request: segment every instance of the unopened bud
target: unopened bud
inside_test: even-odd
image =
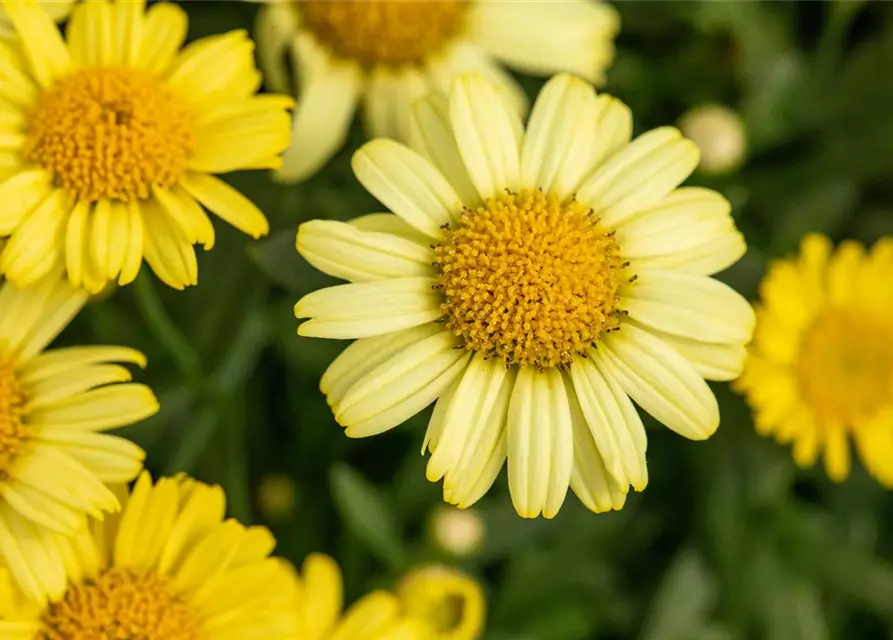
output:
[[[742,118],[734,111],[721,105],[707,104],[692,109],[683,114],[679,122],[680,129],[684,136],[696,143],[700,149],[701,155],[698,171],[707,174],[723,174],[738,168],[744,160],[747,144],[745,127]]]
[[[455,557],[464,557],[470,555],[480,548],[485,535],[485,526],[482,519],[474,509],[460,509],[451,506],[443,505],[436,508],[432,515],[430,529],[432,538],[437,547]]]
[[[293,480],[285,474],[271,474],[262,478],[259,484],[257,493],[258,507],[264,518],[271,522],[280,522],[286,520],[293,514],[295,506],[295,485]]]

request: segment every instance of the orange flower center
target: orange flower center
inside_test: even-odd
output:
[[[184,107],[157,78],[141,70],[122,68],[93,68],[79,71],[60,81],[41,95],[29,116],[24,154],[27,159],[41,165],[53,173],[58,184],[79,199],[92,202],[102,199],[127,200],[148,198],[153,185],[166,187],[176,183],[186,170],[195,146],[195,139],[191,116]]]
[[[576,201],[565,204],[537,190],[494,197],[475,210],[464,210],[459,226],[447,232],[447,237],[435,250],[446,328],[463,340],[465,347],[503,360],[507,365],[553,367],[569,364],[576,356],[583,355],[601,336],[619,326],[618,292],[623,264],[614,234],[603,228],[593,213]]]
[[[295,5],[303,25],[338,57],[357,61],[368,69],[377,65],[399,66],[421,62],[438,50],[459,31],[468,4],[467,0],[423,0],[419,1],[367,0],[298,1]]]
[[[5,365],[0,365],[0,481],[4,478],[5,473],[13,459],[18,455],[23,441],[26,435],[26,429],[22,421],[22,414],[25,403],[25,399],[21,389],[11,368]]]
[[[35,640],[197,640],[201,637],[199,625],[194,611],[176,595],[168,578],[151,573],[141,574],[121,568],[113,568],[104,571],[95,582],[71,586],[61,601],[50,606],[43,619],[43,627]]]

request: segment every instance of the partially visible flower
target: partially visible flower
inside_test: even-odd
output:
[[[40,602],[59,597],[65,588],[66,555],[60,552],[65,539],[87,526],[87,516],[101,519],[104,513],[119,511],[119,501],[106,484],[128,482],[142,469],[144,451],[128,440],[101,432],[142,420],[158,411],[158,401],[147,386],[130,382],[131,373],[117,362],[146,366],[144,355],[130,348],[111,346],[81,346],[44,350],[86,303],[88,292],[75,288],[57,272],[28,287],[19,290],[8,283],[0,284],[0,568],[7,567],[28,598]]]
[[[724,174],[738,168],[744,161],[747,150],[747,135],[743,120],[739,114],[725,106],[708,104],[691,109],[682,116],[679,122],[680,129],[685,136],[697,144],[701,153],[698,171],[707,174]]]
[[[298,623],[292,600],[292,576],[287,562],[269,556],[276,543],[269,531],[261,527],[246,527],[231,519],[224,520],[225,502],[223,491],[182,476],[161,479],[154,485],[146,472],[137,480],[129,497],[122,491],[125,506],[120,518],[106,523],[95,522],[73,539],[62,541],[59,546],[68,573],[53,577],[63,585],[51,604],[29,603],[16,598],[3,584],[0,570],[0,636],[5,640],[75,640],[122,639],[169,640],[296,640]]]
[[[599,85],[614,56],[613,39],[619,28],[618,13],[609,5],[588,0],[538,1],[426,0],[360,0],[288,1],[272,0],[259,13],[256,33],[261,63],[267,83],[274,91],[287,92],[291,84],[285,58],[292,56],[298,104],[295,114],[292,143],[277,177],[286,181],[303,180],[324,165],[343,145],[358,104],[362,106],[362,120],[369,135],[408,141],[411,103],[430,89],[448,91],[453,78],[468,72],[479,73],[498,85],[503,98],[519,113],[527,108],[523,91],[499,65],[499,60],[527,74],[546,75],[562,71],[571,72]]]
[[[144,258],[162,281],[178,290],[198,282],[195,243],[211,249],[216,233],[205,209],[255,238],[268,233],[267,219],[251,201],[214,175],[238,170],[277,168],[290,139],[290,96],[255,95],[262,80],[253,60],[253,44],[243,30],[202,38],[181,49],[187,30],[186,12],[174,4],[157,2],[147,10],[142,0],[93,0],[75,5],[63,39],[53,20],[32,1],[3,0],[2,5],[20,37],[14,45],[0,42],[0,96],[5,106],[0,125],[3,147],[0,153],[0,235],[11,239],[0,257],[0,271],[19,287],[34,282],[59,263],[65,264],[70,282],[95,294],[113,279],[123,286],[135,280]]]
[[[404,615],[419,622],[424,629],[423,640],[475,640],[481,637],[484,630],[486,607],[486,600],[481,586],[477,581],[457,570],[447,566],[431,565],[414,570],[402,578],[396,588]]]
[[[332,558],[321,554],[311,554],[304,561],[300,575],[296,575],[294,592],[299,621],[299,631],[293,640],[428,640],[422,633],[423,629],[418,623],[406,619],[402,614],[400,600],[392,593],[380,589],[365,595],[347,609],[343,611],[343,588],[340,568]]]
[[[474,509],[460,509],[447,505],[438,505],[431,516],[430,533],[435,544],[441,549],[454,556],[463,557],[471,554],[481,547],[485,534],[485,525],[482,519]]]
[[[443,483],[445,500],[464,509],[488,492],[506,462],[512,503],[522,517],[555,517],[571,488],[588,508],[597,512],[623,508],[629,489],[642,490],[647,486],[647,433],[632,400],[661,422],[688,439],[707,439],[719,426],[719,407],[705,379],[728,380],[739,376],[755,320],[750,304],[730,287],[710,277],[740,259],[746,243],[733,222],[730,203],[714,190],[679,187],[698,163],[698,148],[670,126],[652,130],[631,141],[631,114],[625,104],[564,73],[549,81],[538,96],[526,129],[486,79],[475,74],[456,79],[448,98],[435,95],[417,102],[412,117],[412,149],[385,138],[366,143],[352,158],[358,181],[394,214],[371,214],[348,223],[319,220],[302,224],[297,235],[297,250],[316,268],[351,283],[312,292],[295,306],[299,335],[357,340],[337,356],[319,384],[348,437],[367,437],[392,429],[436,400],[423,447],[431,452],[426,477]]]
[[[56,22],[62,22],[68,17],[74,5],[75,0],[37,0],[37,4]],[[0,40],[12,41],[16,39],[17,35],[16,31],[4,9],[0,6]]]
[[[743,373],[735,383],[753,409],[756,429],[763,436],[774,436],[778,442],[793,445],[793,459],[800,467],[812,466],[821,454],[829,478],[839,482],[848,476],[851,466],[850,439],[869,473],[887,488],[893,488],[893,238],[880,239],[868,253],[862,245],[848,240],[835,250],[827,237],[813,233],[803,239],[798,257],[779,260],[770,268],[760,287],[761,302],[756,306],[757,326]]]

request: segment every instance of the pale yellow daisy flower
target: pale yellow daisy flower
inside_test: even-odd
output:
[[[486,600],[481,586],[477,581],[453,568],[441,565],[430,565],[411,571],[401,579],[396,589],[403,615],[419,624],[422,630],[421,638],[425,640],[476,640],[482,636],[485,622]]]
[[[822,453],[829,478],[840,482],[848,476],[851,464],[850,437],[868,472],[887,488],[893,488],[893,238],[883,238],[868,253],[858,242],[846,241],[835,250],[827,237],[813,233],[803,239],[799,257],[780,260],[770,268],[760,287],[761,302],[756,306],[757,326],[743,373],[735,383],[753,409],[756,429],[763,436],[774,436],[779,443],[792,443],[794,461],[801,467],[812,466]]]
[[[361,184],[395,214],[374,214],[350,222],[313,221],[300,226],[297,250],[321,271],[352,282],[308,294],[296,304],[300,335],[344,339],[358,338],[327,369],[320,386],[350,438],[386,432],[438,399],[423,446],[432,452],[426,475],[432,481],[444,479],[444,499],[465,508],[488,491],[507,458],[509,487],[516,510],[524,517],[556,515],[569,487],[595,512],[621,508],[630,485],[640,491],[647,483],[645,427],[630,399],[675,432],[697,441],[709,437],[720,423],[717,401],[704,379],[731,380],[739,375],[754,323],[751,305],[732,289],[709,276],[736,262],[746,249],[723,196],[703,188],[677,188],[698,163],[698,149],[674,128],[657,128],[631,141],[631,114],[625,105],[567,74],[550,79],[536,101],[526,132],[517,116],[505,107],[495,87],[478,75],[458,78],[448,99],[421,100],[414,111],[412,149],[390,140],[372,140],[354,155],[353,168]]]
[[[614,55],[613,39],[619,28],[618,13],[607,4],[583,0],[484,1],[478,0],[364,0],[288,1],[272,0],[259,13],[256,32],[260,59],[267,83],[274,91],[285,92],[295,85],[299,105],[295,112],[292,143],[277,178],[287,181],[302,180],[320,169],[343,145],[357,106],[362,104],[362,120],[371,137],[388,137],[406,141],[409,135],[411,103],[429,90],[448,91],[452,79],[464,73],[477,72],[499,85],[503,97],[520,113],[526,109],[526,97],[509,74],[501,69],[499,61],[528,74],[547,75],[563,71],[571,72],[599,85]],[[290,56],[295,75],[293,84],[285,62]]]
[[[94,640],[110,638],[152,640],[294,640],[298,622],[290,599],[292,575],[286,562],[270,556],[276,541],[264,527],[246,527],[231,519],[224,520],[225,502],[223,490],[184,477],[164,478],[153,484],[146,472],[137,481],[120,517],[106,523],[96,523],[60,548],[69,572],[60,597],[50,604],[29,603],[15,597],[14,590],[0,586],[0,636],[6,640]]]
[[[181,49],[188,28],[185,11],[171,3],[156,3],[146,11],[144,2],[93,0],[75,5],[63,38],[47,13],[28,0],[3,0],[2,6],[20,36],[15,46],[0,41],[0,203],[0,235],[11,238],[0,258],[0,272],[20,287],[37,280],[58,262],[65,263],[71,283],[97,293],[111,279],[125,285],[135,279],[144,258],[162,281],[178,290],[197,282],[196,242],[210,250],[215,240],[214,228],[204,209],[255,238],[268,233],[268,222],[260,210],[243,195],[212,174],[280,167],[279,154],[289,143],[291,97],[255,94],[262,81],[253,61],[253,43],[242,30],[201,39]]]
[[[322,554],[311,554],[304,561],[300,575],[294,574],[294,599],[299,620],[299,630],[294,640],[428,640],[422,635],[423,629],[413,622],[408,621],[402,616],[399,599],[392,593],[382,590],[367,593],[344,612],[342,575],[337,563],[331,558]]]
[[[62,22],[67,18],[74,4],[75,0],[37,0],[37,4],[56,22]],[[15,29],[2,7],[0,7],[0,40],[15,40],[17,36]]]
[[[130,372],[116,361],[145,367],[145,357],[134,349],[112,346],[81,346],[44,350],[85,304],[89,295],[55,273],[22,290],[5,283],[0,286],[0,568],[6,565],[28,597],[41,602],[48,594],[58,596],[64,586],[64,558],[59,551],[62,538],[74,534],[86,525],[88,515],[100,519],[104,512],[118,512],[119,501],[104,483],[131,481],[142,469],[143,451],[129,440],[102,432],[139,421],[157,412],[158,402],[148,386],[130,382]]]

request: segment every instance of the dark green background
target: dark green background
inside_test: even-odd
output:
[[[722,427],[710,442],[692,443],[649,421],[650,487],[642,494],[632,494],[622,513],[591,515],[571,496],[555,521],[524,521],[513,513],[503,476],[478,506],[489,530],[483,549],[461,566],[484,581],[489,601],[488,639],[499,640],[645,639],[670,640],[893,638],[893,500],[857,466],[847,483],[832,485],[820,470],[797,471],[786,449],[754,435],[746,406],[723,385],[715,385],[722,409]],[[424,536],[427,516],[440,499],[440,486],[427,483],[419,450],[428,411],[384,436],[350,441],[336,425],[317,386],[320,374],[345,343],[298,338],[292,308],[299,296],[332,282],[301,260],[294,250],[295,227],[310,218],[344,219],[381,209],[352,177],[348,158],[363,136],[355,126],[348,148],[312,181],[288,188],[274,185],[262,171],[227,178],[262,207],[271,221],[272,234],[257,243],[218,222],[218,246],[200,257],[199,286],[183,293],[167,289],[145,267],[137,283],[86,309],[60,341],[132,345],[149,355],[149,368],[137,376],[152,385],[162,402],[159,416],[122,432],[148,449],[148,468],[156,474],[186,471],[227,489],[231,514],[246,522],[264,522],[255,497],[259,480],[270,473],[286,473],[297,483],[294,514],[272,524],[281,553],[298,562],[310,551],[327,551],[342,563],[349,598],[391,581],[414,562],[439,558]],[[631,105],[637,132],[675,122],[686,109],[706,101],[724,102],[744,115],[750,134],[750,159],[738,173],[721,179],[692,178],[725,193],[750,246],[748,256],[721,277],[751,298],[769,259],[795,250],[802,234],[814,230],[870,242],[893,231],[893,4],[854,2],[629,2],[617,3],[624,23],[606,90]],[[238,2],[189,2],[190,38],[252,25],[257,6]],[[543,80],[524,79],[533,96]]]

